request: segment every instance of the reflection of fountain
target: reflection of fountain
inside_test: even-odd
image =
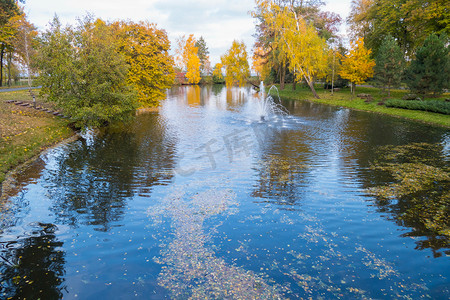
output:
[[[263,81],[261,81],[260,86],[260,99],[258,102],[258,107],[257,114],[263,122],[266,118],[272,115],[279,115],[283,116],[288,115],[287,110],[281,105],[281,101],[279,96],[278,89],[274,86],[271,87],[268,93],[266,98],[265,93],[265,89]],[[270,94],[273,88],[276,92],[278,97],[278,104]]]

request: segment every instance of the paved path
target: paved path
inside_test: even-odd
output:
[[[30,88],[28,87],[20,87],[16,88],[12,88],[4,89],[0,89],[0,92],[10,92],[23,90],[27,90]],[[40,86],[38,87],[31,87],[31,89],[38,89],[42,87]]]
[[[55,116],[58,116],[64,118],[69,118],[57,111],[52,111],[54,110],[49,109],[39,106],[35,106],[32,102],[28,101],[24,101],[6,100],[5,103],[17,105],[18,106],[31,108],[42,111],[47,113],[52,114]]]

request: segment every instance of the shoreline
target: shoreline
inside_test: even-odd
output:
[[[160,106],[156,106],[158,107],[148,107],[138,108],[135,113],[135,115],[139,115],[149,113],[158,113],[160,110]]]
[[[41,155],[45,155],[48,151],[54,148],[77,140],[80,138],[80,134],[76,131],[72,130],[70,133],[66,133],[66,137],[61,140],[59,140],[48,143],[43,142],[39,147],[34,150],[35,153],[16,164],[9,164],[9,170],[3,171],[0,177],[0,201],[11,196],[13,194],[20,188],[20,184],[17,180],[18,175],[19,175],[36,161]],[[138,115],[150,113],[158,113],[161,107],[146,107],[144,108],[140,108],[136,110],[135,115]],[[30,148],[30,144],[25,144],[20,146],[23,147]],[[58,128],[63,125],[59,124],[52,128]],[[22,129],[26,132],[31,128]],[[49,116],[41,116],[45,118]],[[13,154],[15,150],[13,147]],[[16,91],[12,92],[16,94]],[[8,169],[8,164],[6,164],[6,165]]]
[[[73,135],[58,142],[44,146],[42,150],[38,153],[31,157],[25,161],[14,167],[6,173],[4,179],[0,184],[0,201],[2,201],[14,195],[10,194],[14,189],[21,188],[16,179],[17,175],[29,168],[41,155],[44,155],[49,151],[55,148],[75,141],[79,139],[80,135],[74,131]]]
[[[397,118],[411,121],[415,121],[423,124],[432,125],[445,128],[449,128],[450,130],[450,124],[448,125],[435,122],[427,121],[425,120],[412,118],[396,114],[393,113],[362,109],[349,106],[347,106],[344,104],[333,104],[324,102],[320,102],[321,98],[317,101],[309,99],[290,99],[286,98],[286,100],[291,101],[304,101],[312,103],[325,105],[334,107],[338,107],[350,109],[357,111],[363,112],[374,113],[379,115],[383,115]],[[436,114],[431,112],[422,111],[420,112],[425,113]]]
[[[313,99],[310,90],[299,88],[296,90],[291,90],[291,86],[286,86],[285,90],[278,90],[279,96],[282,99],[292,101],[303,101],[337,107],[341,107],[363,112],[374,113],[419,122],[425,124],[437,126],[445,128],[450,128],[450,116],[448,115],[425,111],[401,109],[402,108],[392,108],[376,104],[379,102],[383,101],[382,96],[375,94],[379,91],[375,88],[370,88],[358,87],[357,93],[365,93],[372,94],[374,99],[372,102],[368,103],[364,102],[364,100],[357,97],[352,98],[348,91],[339,91],[332,95],[328,92],[324,91],[317,91],[321,99]],[[407,93],[407,91],[397,91],[397,95],[390,98],[401,98],[400,96]]]

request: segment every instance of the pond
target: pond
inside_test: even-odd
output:
[[[264,119],[257,114],[260,96],[250,88],[198,87],[171,88],[159,112],[139,115],[131,125],[111,127],[96,133],[89,132],[77,141],[58,146],[45,153],[16,178],[19,183],[12,195],[1,202],[0,229],[0,298],[29,299],[162,299],[214,299],[233,298],[248,299],[311,298],[334,299],[449,298],[450,269],[449,224],[449,167],[450,135],[447,129],[385,116],[299,101],[282,101],[289,115],[273,115]]]

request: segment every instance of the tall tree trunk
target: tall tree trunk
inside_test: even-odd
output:
[[[352,82],[351,84],[352,92],[352,100],[355,95],[356,84]]]
[[[308,80],[305,75],[305,77],[304,77],[308,85],[309,86],[314,97],[314,98],[319,99],[320,99],[320,98],[317,93],[314,87],[314,82],[312,80]]]
[[[335,66],[335,62],[336,54],[334,48],[333,50],[333,60],[332,75],[332,81],[331,90],[331,94],[334,95],[334,80]]]
[[[292,86],[292,90],[296,90],[296,83],[295,74],[294,77]]]
[[[285,82],[286,68],[284,64],[282,64],[280,68],[280,89],[283,90],[285,89]]]
[[[11,55],[12,57],[12,53],[10,50],[7,54],[8,70],[8,79],[7,84],[9,88],[11,85],[11,69],[12,59]]]
[[[2,43],[0,51],[0,87],[4,86],[3,85],[3,59],[4,55],[5,45]]]

